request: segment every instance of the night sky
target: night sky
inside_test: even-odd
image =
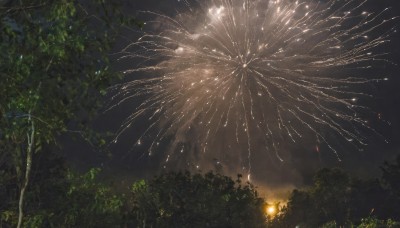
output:
[[[288,145],[284,148],[290,156],[283,163],[263,157],[256,158],[253,164],[253,182],[263,189],[281,189],[299,187],[311,183],[313,173],[323,167],[340,167],[359,177],[364,178],[378,177],[380,173],[379,167],[385,160],[389,161],[394,159],[400,152],[400,70],[400,66],[388,64],[375,71],[377,75],[385,75],[390,79],[373,85],[374,99],[370,104],[372,109],[377,113],[369,121],[378,132],[382,134],[384,138],[375,135],[367,136],[369,144],[362,152],[345,146],[339,149],[343,161],[339,161],[333,153],[323,146],[317,149],[310,143],[297,143]],[[92,148],[83,141],[73,142],[69,139],[65,139],[67,145],[65,150],[68,154],[69,161],[76,167],[83,169],[94,166],[102,166],[108,175],[114,179],[119,180],[126,178],[150,177],[163,170],[158,159],[138,156],[137,148],[133,148],[132,138],[136,137],[138,129],[129,129],[116,144],[110,143],[108,150],[112,153],[98,151]],[[136,15],[140,21],[146,18],[137,12],[140,10],[158,12],[172,16],[176,13],[182,3],[175,0],[159,1],[161,0],[133,1],[126,0],[125,13]],[[123,121],[134,110],[136,103],[129,104],[125,104],[102,114],[99,119],[95,121],[94,127],[100,131],[109,131],[116,132]],[[400,0],[371,0],[363,9],[372,12],[378,12],[387,7],[391,7],[388,15],[396,16],[400,14]],[[390,37],[391,42],[381,46],[379,52],[390,53],[385,58],[400,65],[400,31]],[[140,36],[140,31],[132,27],[132,31],[127,29],[118,42],[115,48],[117,52]],[[120,55],[115,54],[114,70],[121,71],[131,68],[129,60],[117,60]],[[219,164],[215,164],[215,168],[224,170]],[[230,171],[224,171],[229,175],[236,175]],[[129,77],[124,80],[128,81],[133,77]],[[399,19],[394,24],[400,24]]]

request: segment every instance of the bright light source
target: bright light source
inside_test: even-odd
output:
[[[265,213],[269,216],[274,216],[276,215],[278,211],[277,210],[277,206],[275,205],[266,205],[265,209]]]
[[[274,214],[276,211],[275,207],[271,206],[267,208],[267,213],[270,214]]]

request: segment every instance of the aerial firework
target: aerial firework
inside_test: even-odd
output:
[[[150,12],[143,12],[154,17],[144,26],[151,29],[122,51],[123,58],[130,58],[136,66],[124,72],[141,75],[131,81],[115,87],[119,90],[113,98],[115,106],[125,102],[139,103],[134,111],[122,126],[117,138],[128,128],[140,129],[143,124],[147,124],[136,141],[145,155],[151,156],[162,152],[166,162],[180,160],[187,164],[196,166],[205,162],[219,161],[242,167],[250,173],[253,154],[263,153],[271,155],[271,159],[284,160],[280,153],[283,144],[312,140],[318,145],[323,145],[336,155],[339,161],[341,156],[333,144],[347,143],[361,149],[368,142],[364,132],[375,132],[368,122],[367,116],[372,112],[363,102],[371,98],[370,85],[376,81],[388,79],[381,75],[370,76],[374,66],[388,62],[380,49],[394,30],[389,27],[394,18],[388,18],[386,9],[377,13],[364,11],[367,0],[330,0],[322,1],[306,0],[302,1],[280,0],[211,0],[207,1],[180,1],[186,8],[171,16]]]

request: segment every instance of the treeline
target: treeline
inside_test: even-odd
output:
[[[78,174],[70,171],[66,166],[64,160],[54,156],[50,153],[45,153],[41,160],[37,160],[25,200],[23,227],[264,227],[266,219],[263,212],[264,200],[258,196],[254,186],[248,183],[243,183],[240,175],[235,181],[228,177],[213,173],[199,174],[191,174],[187,172],[175,172],[162,174],[148,181],[142,180],[130,184],[125,191],[120,192],[115,190],[122,187],[109,182],[99,181],[99,169],[92,169],[84,174]],[[0,227],[15,227],[18,222],[18,212],[19,186],[12,165],[0,172]]]
[[[273,216],[266,214],[267,200],[258,195],[255,187],[242,181],[240,174],[235,181],[229,177],[210,172],[205,174],[184,172],[170,172],[159,175],[150,180],[139,180],[130,184],[122,192],[120,184],[99,180],[100,169],[92,169],[82,175],[72,172],[66,165],[64,160],[47,151],[35,164],[30,186],[27,191],[23,227],[326,227],[400,227],[400,202],[400,198],[398,181],[400,177],[400,155],[394,163],[386,163],[382,166],[383,176],[379,179],[363,180],[353,177],[339,169],[322,169],[316,173],[313,185],[306,188],[293,190],[286,206],[280,208],[277,214]],[[13,169],[11,165],[5,170],[0,171],[0,227],[15,227],[18,220],[18,212],[19,186]]]
[[[317,172],[314,178],[313,186],[303,189],[297,189],[292,192],[286,206],[284,206],[276,216],[268,221],[270,227],[355,227],[363,223],[372,225],[367,227],[400,227],[400,224],[393,221],[400,221],[400,156],[398,156],[396,161],[392,163],[385,162],[382,166],[382,176],[378,179],[363,180],[358,178],[352,177],[347,173],[339,169],[323,169]]]

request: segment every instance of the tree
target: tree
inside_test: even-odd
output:
[[[347,173],[339,169],[325,169],[316,172],[313,185],[308,188],[299,190],[295,189],[292,193],[286,206],[282,210],[269,224],[272,227],[293,227],[297,226],[304,227],[334,227],[341,226],[352,227],[359,224],[370,224],[365,221],[372,217],[377,221],[390,219],[399,220],[399,201],[394,198],[388,189],[384,188],[379,180],[375,179],[369,180],[362,180],[350,177]],[[395,166],[386,164],[385,168],[391,172],[395,177],[396,171]],[[364,225],[360,227],[370,227]]]
[[[319,227],[329,221],[334,220],[339,225],[344,225],[347,220],[350,187],[350,177],[342,171],[338,169],[325,169],[327,168],[319,170],[314,177],[314,182],[311,188],[304,190],[294,190],[292,193],[286,206],[281,213],[272,224],[278,227],[283,226],[290,227],[294,227],[298,225],[303,225],[307,227]]]
[[[382,167],[381,166],[382,174],[381,181],[383,186],[387,192],[385,197],[388,198],[384,201],[384,205],[388,214],[389,214],[390,218],[400,221],[400,155],[398,155],[395,161],[391,163],[385,161]]]
[[[32,169],[38,170],[31,178],[30,190],[26,196],[26,201],[30,202],[24,209],[29,212],[24,217],[23,227],[123,227],[125,221],[123,215],[127,212],[125,207],[127,200],[123,194],[116,193],[113,189],[111,184],[98,179],[100,169],[92,169],[83,174],[78,174],[66,168],[63,159],[55,155],[49,151],[42,151],[41,154],[47,155],[40,157],[41,166],[38,161],[34,163]],[[0,227],[13,227],[17,226],[18,214],[12,207],[12,200],[0,194],[0,201],[5,204],[5,208],[0,204],[0,208],[3,209],[0,220]],[[4,190],[12,190],[14,186],[8,186]],[[0,184],[0,191],[3,187]]]
[[[11,161],[17,181],[19,190],[19,209],[18,228],[22,225],[24,201],[31,174],[32,163],[36,154],[46,147],[56,144],[59,135],[68,132],[73,132],[85,135],[83,130],[88,118],[92,117],[96,112],[99,102],[99,95],[104,94],[106,89],[118,76],[110,70],[108,54],[118,29],[128,21],[122,14],[113,7],[101,0],[90,2],[88,6],[72,0],[21,0],[3,2],[0,6],[0,81],[0,166],[4,171]],[[98,9],[98,16],[94,16],[87,9]]]
[[[67,184],[67,190],[61,195],[64,201],[58,203],[59,207],[50,212],[54,215],[48,217],[48,223],[51,223],[51,227],[122,227],[125,221],[123,217],[125,208],[124,207],[126,200],[123,194],[114,193],[111,185],[98,180],[98,175],[101,170],[95,168],[82,175],[79,175],[72,172],[68,172],[66,180]]]
[[[131,203],[133,207],[131,215],[132,220],[131,227],[265,227],[265,215],[263,209],[264,203],[263,199],[259,197],[254,187],[250,183],[242,184],[240,175],[236,181],[228,177],[213,173],[199,174],[192,175],[188,172],[173,172],[158,176],[150,181],[139,181],[134,184],[132,188],[133,198]]]
[[[351,180],[348,174],[339,169],[322,169],[315,175],[314,180],[314,186],[311,194],[313,195],[315,207],[319,209],[319,215],[320,221],[317,221],[319,225],[326,221],[332,220],[336,221],[340,225],[344,225],[347,220],[347,216],[348,212],[347,210],[349,203],[349,194],[351,190]]]
[[[361,224],[356,228],[392,228],[396,228],[400,226],[400,223],[394,221],[390,219],[389,219],[385,221],[383,220],[379,220],[375,218],[367,218],[361,220]]]
[[[48,150],[44,149],[36,159],[32,166],[33,173],[30,178],[31,182],[29,186],[29,190],[25,197],[25,201],[30,203],[25,205],[24,226],[29,226],[26,224],[31,224],[31,227],[41,227],[39,226],[32,226],[32,220],[38,220],[39,217],[43,217],[51,212],[55,212],[55,209],[59,207],[65,199],[63,196],[68,186],[66,179],[67,170],[65,165],[65,161],[55,154]],[[0,227],[13,227],[17,226],[18,220],[18,213],[16,200],[18,202],[18,180],[13,169],[13,165],[6,166],[1,167],[5,169],[0,174],[0,203]]]
[[[400,200],[400,155],[398,155],[395,161],[395,163],[384,162],[383,166],[381,168],[382,172],[382,180],[392,193],[395,196]]]
[[[287,205],[282,208],[280,212],[273,219],[269,221],[268,227],[294,227],[298,226],[302,227],[303,225],[306,227],[310,224],[316,224],[318,219],[316,215],[317,212],[314,206],[313,201],[312,195],[306,190],[300,190],[294,189],[288,201]]]
[[[371,216],[381,219],[399,219],[393,216],[397,214],[392,210],[396,208],[396,204],[391,196],[389,191],[384,188],[378,179],[366,180],[361,180],[353,178],[351,186],[351,190],[349,195],[348,210],[348,220],[354,223],[358,223],[360,221],[364,218]]]

